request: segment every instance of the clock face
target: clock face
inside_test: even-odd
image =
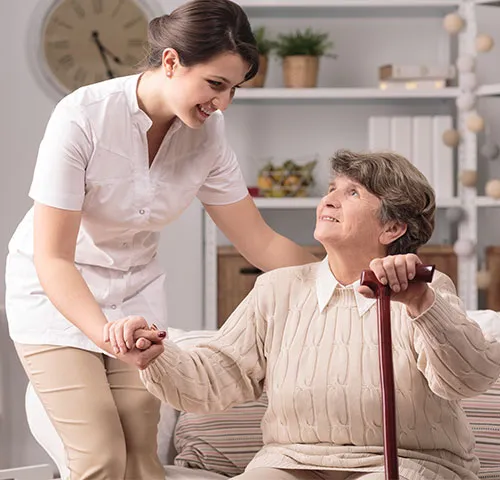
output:
[[[43,27],[43,39],[42,52],[51,75],[66,92],[71,91],[81,86],[120,76],[136,73],[135,66],[144,57],[147,38],[148,16],[136,0],[59,0],[46,17]]]

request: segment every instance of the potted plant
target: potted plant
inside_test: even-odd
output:
[[[253,31],[255,37],[259,54],[259,70],[255,77],[242,84],[242,87],[254,88],[255,87],[263,87],[265,82],[268,66],[268,61],[270,53],[275,46],[275,42],[267,37],[265,27],[261,26]]]
[[[323,56],[335,57],[327,53],[329,49],[334,45],[328,41],[328,33],[315,32],[310,27],[303,31],[298,30],[289,34],[280,34],[276,43],[276,54],[283,59],[283,76],[285,86],[289,88],[309,88],[316,87],[319,68],[319,58]]]

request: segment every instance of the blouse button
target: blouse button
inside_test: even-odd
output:
[[[145,212],[145,210],[144,209],[140,209],[139,212],[142,216]]]
[[[115,304],[111,305],[111,308],[114,310],[117,308]]]

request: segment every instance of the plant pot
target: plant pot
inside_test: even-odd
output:
[[[268,65],[268,56],[259,55],[259,68],[257,73],[255,77],[241,84],[242,88],[261,88],[264,86],[267,73]]]
[[[318,73],[319,69],[319,57],[315,56],[308,56],[296,55],[296,56],[283,57],[283,79],[286,88],[313,88],[317,86]]]

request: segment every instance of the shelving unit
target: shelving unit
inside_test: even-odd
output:
[[[478,5],[500,6],[500,1],[494,0],[310,0],[239,0],[251,18],[260,17],[275,18],[304,16],[308,17],[341,16],[370,18],[375,17],[410,17],[417,14],[421,17],[440,17],[457,10],[466,21],[466,27],[458,36],[458,56],[467,54],[476,57],[474,40],[477,33],[476,10]],[[463,75],[459,75],[457,87],[425,91],[383,91],[376,88],[325,88],[303,89],[268,88],[238,90],[234,102],[242,104],[264,104],[270,101],[287,103],[344,102],[356,104],[361,102],[372,103],[382,102],[398,104],[423,100],[448,102],[456,100],[462,91]],[[205,291],[204,314],[205,328],[216,328],[217,320],[217,228],[206,214],[204,220],[205,245],[204,250],[204,285]],[[437,199],[438,208],[461,207],[466,211],[466,220],[461,222],[458,229],[458,239],[470,239],[476,244],[478,208],[500,207],[500,201],[477,195],[476,189],[458,185],[457,198]],[[458,258],[459,293],[467,308],[476,309],[478,300],[476,278],[477,266],[477,255]],[[466,114],[474,113],[457,111],[456,125],[460,132],[462,140],[457,152],[458,170],[477,169],[477,135],[468,131],[465,125]],[[255,198],[258,209],[294,210],[315,209],[320,198]],[[476,97],[491,97],[500,96],[500,83],[479,86],[475,92]]]

